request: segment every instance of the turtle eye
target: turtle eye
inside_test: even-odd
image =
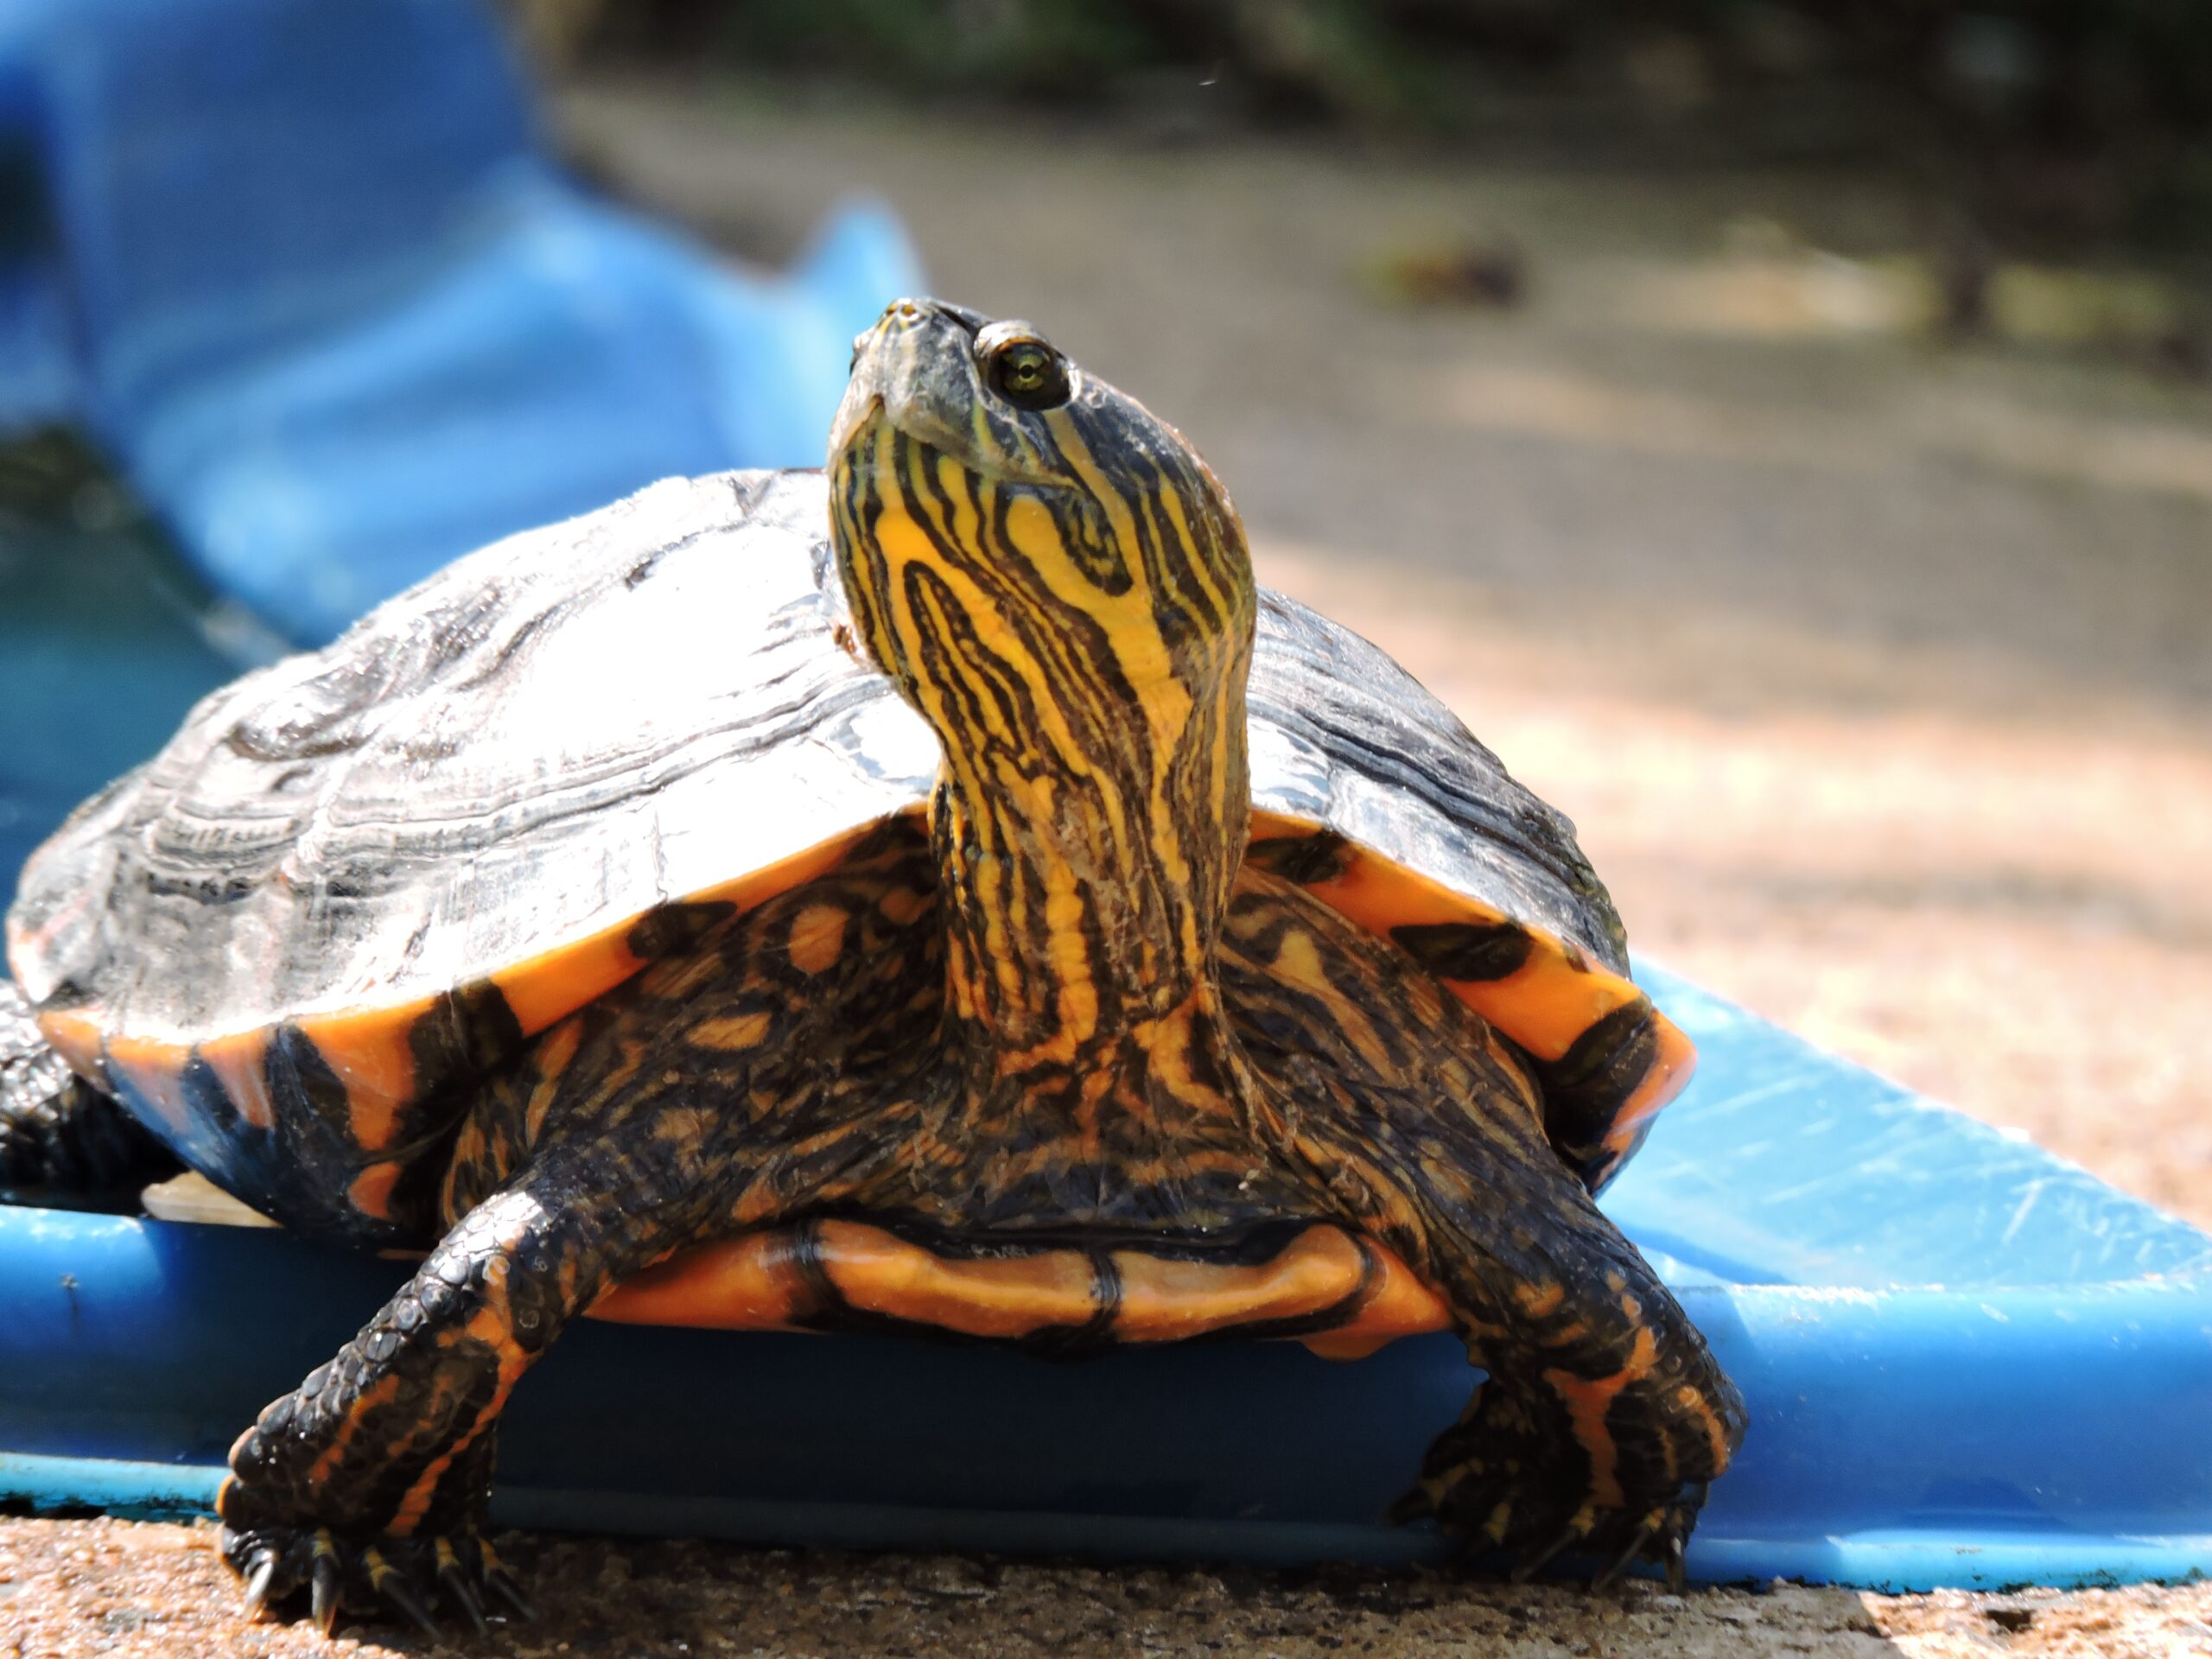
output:
[[[985,377],[992,390],[1016,407],[1031,410],[1044,410],[1064,405],[1071,396],[1071,387],[1065,359],[1049,346],[1033,338],[1017,338],[988,346],[982,353]]]

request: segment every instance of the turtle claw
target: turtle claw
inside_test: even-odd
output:
[[[1586,1512],[1579,1513],[1547,1543],[1523,1552],[1510,1572],[1510,1580],[1517,1585],[1528,1582],[1563,1550],[1587,1536],[1590,1529]]]
[[[1707,1481],[1669,1479],[1661,1471],[1617,1468],[1611,1488],[1601,1491],[1591,1477],[1591,1460],[1570,1436],[1556,1433],[1544,1418],[1509,1391],[1484,1388],[1460,1421],[1433,1446],[1417,1484],[1391,1510],[1395,1521],[1431,1516],[1459,1541],[1465,1558],[1502,1558],[1510,1580],[1525,1584],[1564,1555],[1586,1556],[1601,1563],[1590,1583],[1602,1591],[1639,1560],[1656,1562],[1677,1590],[1685,1580],[1684,1548],[1707,1496]]]
[[[327,1529],[316,1534],[311,1573],[311,1617],[324,1636],[328,1637],[334,1631],[341,1600],[342,1576],[334,1541]]]
[[[536,1618],[535,1610],[511,1574],[497,1565],[487,1564],[483,1575],[485,1587],[501,1599],[518,1619],[530,1622]]]
[[[426,1636],[435,1640],[438,1635],[437,1627],[423,1599],[408,1582],[405,1575],[385,1559],[381,1550],[372,1547],[366,1553],[365,1561],[372,1587],[383,1599],[412,1622]]]
[[[1652,1560],[1661,1567],[1670,1592],[1680,1594],[1687,1583],[1686,1549],[1688,1537],[1694,1526],[1707,1490],[1704,1483],[1685,1484],[1671,1498],[1653,1507],[1630,1528],[1622,1516],[1603,1540],[1612,1554],[1590,1583],[1593,1591],[1607,1590],[1638,1560]]]
[[[1705,1480],[1684,1484],[1665,1511],[1660,1524],[1662,1538],[1659,1558],[1670,1592],[1681,1594],[1687,1585],[1686,1544],[1707,1496],[1710,1484]]]
[[[511,1573],[473,1530],[430,1539],[387,1535],[366,1543],[343,1539],[328,1527],[306,1531],[270,1528],[249,1529],[226,1529],[221,1549],[226,1560],[245,1581],[243,1610],[247,1617],[258,1617],[304,1586],[308,1593],[310,1616],[326,1636],[334,1632],[342,1611],[356,1607],[365,1614],[380,1605],[432,1639],[439,1633],[434,1605],[458,1617],[480,1636],[490,1633],[487,1604],[499,1604],[528,1619],[532,1609]]]
[[[489,1627],[480,1603],[457,1560],[442,1560],[436,1575],[442,1597],[457,1608],[479,1637],[489,1635]],[[441,1541],[440,1553],[442,1557],[448,1548]]]
[[[1591,1580],[1591,1588],[1595,1592],[1610,1588],[1629,1566],[1642,1552],[1647,1541],[1658,1529],[1661,1522],[1660,1513],[1656,1511],[1646,1516],[1610,1560]]]
[[[241,1610],[245,1617],[250,1619],[257,1618],[269,1600],[279,1565],[279,1555],[272,1549],[264,1548],[253,1557],[242,1600]]]

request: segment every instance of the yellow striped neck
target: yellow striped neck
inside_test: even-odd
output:
[[[997,1079],[1077,1113],[1230,1110],[1242,1065],[1222,1020],[1213,954],[1246,837],[1249,799],[1243,700],[1256,598],[1239,526],[1218,488],[1187,454],[1097,461],[1071,422],[1052,429],[1061,456],[1083,486],[1046,489],[989,477],[879,419],[859,429],[834,461],[832,498],[842,575],[866,647],[937,732],[944,753],[932,810],[948,934],[948,1014],[979,1065]]]

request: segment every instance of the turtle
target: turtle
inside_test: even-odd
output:
[[[162,753],[85,804],[29,861],[9,920],[0,1040],[0,1176],[134,1168],[170,1156],[289,1229],[422,1258],[388,1306],[238,1440],[218,1501],[222,1551],[257,1612],[306,1600],[327,1630],[344,1604],[481,1619],[490,1597],[525,1603],[484,1531],[500,1408],[575,1316],[995,1342],[1071,1359],[1125,1344],[1228,1336],[1295,1339],[1342,1358],[1415,1331],[1452,1331],[1483,1376],[1396,1510],[1525,1575],[1567,1550],[1610,1577],[1642,1559],[1681,1580],[1685,1539],[1745,1433],[1743,1401],[1673,1295],[1592,1200],[1690,1074],[1693,1046],[1630,979],[1621,921],[1573,831],[1382,651],[1255,581],[1238,513],[1184,435],[1020,321],[906,299],[860,337],[823,467],[667,480],[592,515],[493,543],[382,605],[327,647],[262,668],[204,699]]]

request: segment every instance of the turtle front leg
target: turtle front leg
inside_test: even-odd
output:
[[[1562,1552],[1599,1557],[1601,1583],[1640,1557],[1660,1563],[1675,1580],[1708,1484],[1726,1470],[1745,1428],[1742,1400],[1677,1302],[1548,1144],[1536,1089],[1513,1052],[1402,951],[1273,880],[1248,872],[1225,930],[1223,971],[1245,1049],[1279,1101],[1279,1116],[1262,1131],[1333,1217],[1382,1242],[1447,1300],[1471,1358],[1487,1376],[1460,1422],[1437,1440],[1400,1515],[1431,1514],[1475,1551],[1503,1551],[1526,1576]]]
[[[1658,1563],[1679,1586],[1685,1548],[1712,1481],[1726,1471],[1746,1427],[1742,1399],[1679,1304],[1547,1147],[1497,1157],[1433,1101],[1369,1096],[1373,1140],[1321,1131],[1301,1139],[1301,1154],[1326,1174],[1347,1220],[1381,1239],[1446,1298],[1471,1361],[1486,1374],[1460,1421],[1431,1446],[1416,1485],[1395,1510],[1397,1519],[1431,1515],[1475,1553],[1502,1552],[1525,1579],[1563,1553],[1599,1558],[1601,1586],[1640,1557]]]
[[[635,1167],[605,1155],[536,1165],[467,1212],[398,1294],[331,1361],[264,1411],[231,1452],[231,1474],[218,1496],[225,1560],[245,1579],[250,1610],[307,1587],[315,1619],[327,1633],[345,1598],[368,1592],[429,1629],[429,1600],[439,1597],[480,1629],[486,1592],[524,1611],[520,1595],[482,1539],[498,1416],[516,1382],[606,1287],[673,1246],[696,1223],[696,1201],[685,1183],[639,1180]]]
[[[257,1605],[306,1585],[327,1627],[342,1595],[365,1586],[411,1616],[441,1593],[465,1615],[504,1581],[481,1545],[496,1420],[518,1378],[603,1291],[681,1247],[774,1224],[810,1205],[835,1200],[880,1167],[898,1168],[913,1118],[900,1079],[935,1074],[937,934],[929,924],[927,843],[897,819],[836,870],[710,930],[544,1033],[469,1107],[456,1131],[438,1205],[452,1228],[402,1292],[327,1365],[268,1409],[232,1452],[232,1476],[219,1497],[226,1554]]]
[[[1602,1255],[1554,1251],[1500,1298],[1468,1287],[1486,1270],[1479,1262],[1435,1264],[1436,1276],[1449,1285],[1471,1358],[1488,1373],[1459,1422],[1431,1445],[1417,1484],[1393,1511],[1401,1520],[1429,1514],[1474,1549],[1496,1548],[1513,1557],[1515,1578],[1527,1579],[1563,1552],[1599,1557],[1600,1587],[1640,1557],[1659,1563],[1679,1590],[1687,1545],[1712,1481],[1726,1470],[1745,1427],[1742,1401],[1669,1293],[1650,1274],[1607,1265]]]

